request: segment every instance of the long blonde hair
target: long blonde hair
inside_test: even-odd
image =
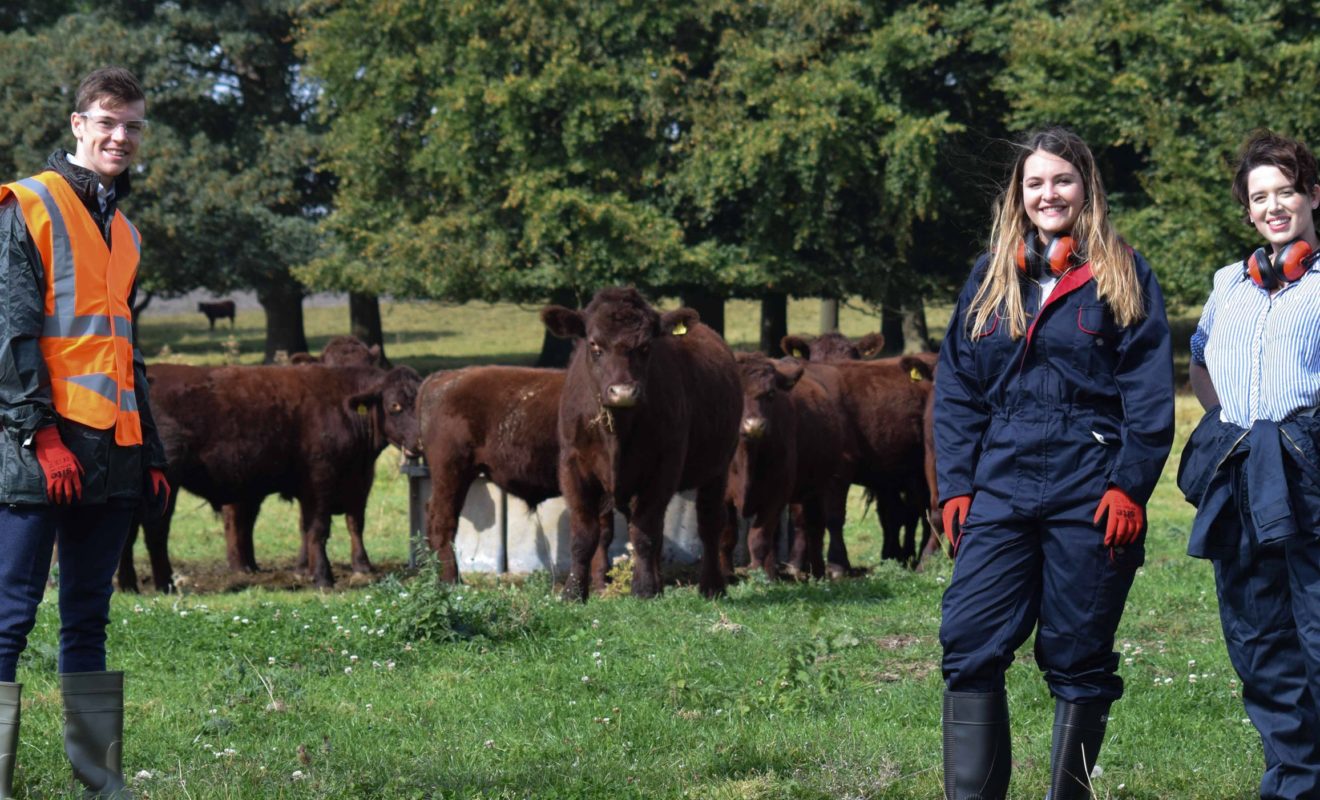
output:
[[[1035,152],[1042,151],[1066,160],[1078,170],[1085,193],[1084,203],[1071,233],[1089,262],[1097,287],[1097,295],[1108,305],[1119,325],[1126,327],[1144,318],[1145,310],[1141,287],[1136,278],[1134,253],[1121,241],[1109,218],[1106,195],[1090,149],[1078,135],[1062,127],[1049,127],[1030,133],[1017,146],[1019,151],[1009,179],[995,203],[989,249],[991,253],[988,270],[966,312],[967,334],[970,338],[986,328],[992,316],[997,315],[1006,323],[1013,339],[1021,338],[1027,331],[1027,317],[1016,259],[1017,246],[1031,229],[1032,224],[1025,210],[1022,185],[1025,161]]]

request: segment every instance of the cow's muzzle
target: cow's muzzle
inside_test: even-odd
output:
[[[640,399],[640,387],[636,384],[613,384],[606,390],[602,404],[611,408],[630,408],[636,406]]]
[[[767,427],[767,421],[762,417],[747,417],[742,420],[741,427],[741,433],[744,438],[751,440],[759,440],[765,434]]]

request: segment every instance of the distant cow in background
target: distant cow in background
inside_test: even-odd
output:
[[[368,346],[360,339],[351,335],[341,335],[330,338],[324,347],[320,356],[315,356],[305,352],[293,353],[289,358],[289,364],[323,363],[328,365],[345,366],[375,366],[388,368],[388,364],[383,361],[381,347],[377,344]]]
[[[227,558],[234,569],[255,570],[250,532],[263,499],[271,494],[299,500],[307,571],[318,586],[332,586],[333,576],[325,552],[332,514],[344,514],[351,539],[354,572],[371,570],[361,538],[367,499],[374,477],[375,459],[388,442],[406,449],[414,447],[417,437],[415,405],[420,376],[408,366],[386,371],[373,367],[293,366],[207,367],[161,364],[148,367],[153,410],[168,462],[167,475],[173,487],[186,489],[208,501],[218,511],[226,505]],[[165,516],[143,522],[156,587],[166,592],[173,586],[168,551],[169,524],[177,494],[173,492]],[[135,589],[130,542],[120,569],[120,589]]]
[[[202,301],[198,303],[198,311],[205,314],[210,324],[210,329],[214,331],[216,319],[228,318],[232,328],[234,324],[236,310],[235,301],[228,299],[216,301]]]
[[[884,349],[885,337],[879,332],[867,334],[855,340],[849,338],[837,332],[829,332],[813,339],[797,335],[789,335],[781,338],[781,348],[785,354],[802,360],[823,363],[829,363],[845,360],[860,360],[876,356]]]
[[[552,305],[542,309],[541,318],[552,335],[575,340],[558,414],[560,484],[570,510],[572,523],[572,567],[563,593],[566,599],[586,600],[591,562],[600,542],[600,512],[611,504],[628,518],[634,561],[632,592],[636,597],[652,597],[662,592],[660,573],[665,509],[676,491],[696,488],[696,513],[702,546],[699,589],[706,598],[722,594],[725,584],[719,549],[726,514],[725,493],[729,465],[736,449],[742,403],[734,356],[719,334],[699,322],[698,314],[688,307],[660,314],[634,289],[602,289],[582,311]]]

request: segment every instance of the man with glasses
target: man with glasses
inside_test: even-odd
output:
[[[0,798],[11,797],[18,736],[21,684],[16,683],[16,668],[44,593],[54,543],[58,543],[60,635],[59,671],[65,710],[65,748],[74,772],[91,797],[130,797],[122,775],[123,672],[107,672],[105,646],[112,577],[137,508],[146,498],[159,507],[168,501],[164,453],[150,413],[144,362],[133,341],[132,314],[140,247],[139,232],[116,207],[129,192],[129,169],[146,130],[144,89],[130,71],[114,67],[95,70],[81,81],[70,123],[77,146],[73,153],[57,149],[39,175],[0,186],[0,411],[0,709]]]

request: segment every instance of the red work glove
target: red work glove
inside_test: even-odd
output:
[[[46,491],[48,499],[55,504],[70,504],[81,497],[81,477],[83,469],[75,456],[63,443],[55,426],[51,425],[37,430],[33,437],[35,454],[46,479]]]
[[[1134,543],[1144,526],[1144,509],[1134,502],[1121,488],[1112,485],[1101,499],[1093,521],[1098,525],[1102,517],[1108,513],[1104,543],[1107,547],[1123,546]]]
[[[152,499],[159,498],[159,506],[163,515],[168,506],[171,488],[162,469],[153,467],[149,469],[149,482]]]
[[[955,557],[962,535],[962,526],[969,512],[972,495],[961,495],[949,499],[943,504],[942,513],[945,534],[949,539]]]

